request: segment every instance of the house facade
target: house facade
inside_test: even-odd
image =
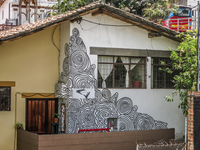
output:
[[[0,5],[0,24],[9,25],[21,25],[34,22],[38,20],[43,20],[41,19],[47,18],[48,14],[51,14],[53,11],[51,7],[57,3],[57,1],[55,0],[41,0],[31,1],[13,0],[6,0],[1,4]]]
[[[178,108],[179,100],[177,96],[172,103],[167,102],[163,97],[171,94],[173,85],[170,81],[174,75],[168,75],[162,68],[170,67],[170,53],[169,46],[172,50],[176,50],[181,40],[176,37],[178,33],[140,17],[123,11],[108,5],[104,5],[97,3],[93,3],[77,10],[56,16],[30,24],[20,26],[7,32],[0,32],[0,39],[1,45],[0,52],[2,73],[0,75],[0,87],[6,91],[6,87],[11,87],[10,99],[4,100],[2,98],[0,118],[10,118],[7,122],[1,123],[3,136],[0,139],[0,146],[6,150],[13,148],[16,143],[14,124],[18,122],[22,122],[28,131],[41,134],[51,134],[55,126],[52,122],[54,112],[60,113],[60,120],[58,128],[58,133],[77,133],[81,129],[96,129],[109,128],[113,126],[113,131],[145,130],[175,128],[176,138],[182,138],[184,134],[184,117],[181,110]],[[165,67],[160,65],[160,61],[166,61]],[[5,97],[5,91],[0,94]],[[138,86],[133,82],[137,80]],[[11,81],[12,85],[8,85]]]
[[[1,107],[0,116],[2,120],[1,125],[0,134],[1,132],[0,141],[0,145],[1,149],[6,150],[13,150],[17,139],[16,136],[15,123],[22,122],[25,128],[26,116],[26,98],[49,99],[55,98],[53,97],[54,90],[54,86],[58,79],[59,72],[58,71],[58,56],[59,54],[52,42],[52,34],[55,28],[56,27],[52,27],[41,32],[10,42],[1,45],[0,51],[1,55],[1,67],[2,71],[0,75],[1,81],[1,89],[11,88],[9,95],[6,100],[2,99],[3,89],[1,92]],[[59,28],[56,29],[54,36],[56,44],[59,44]],[[45,97],[43,97],[34,93],[40,93],[42,92]],[[29,96],[26,97],[27,92]],[[12,85],[9,84],[12,83]]]
[[[60,69],[61,73],[59,83],[56,87],[56,97],[61,98],[59,106],[63,104],[66,108],[68,115],[64,115],[64,118],[69,115],[69,119],[63,119],[65,122],[61,131],[72,133],[77,133],[79,129],[102,128],[109,127],[110,121],[117,120],[115,123],[115,129],[120,131],[131,130],[142,130],[164,128],[170,128],[176,126],[176,132],[183,137],[184,129],[184,119],[181,110],[177,109],[178,103],[177,99],[174,103],[169,103],[163,98],[172,91],[172,86],[167,79],[171,78],[166,76],[166,82],[161,76],[165,75],[159,71],[158,61],[169,61],[169,47],[175,50],[179,43],[175,41],[162,36],[150,38],[148,36],[148,32],[135,25],[129,24],[107,15],[101,14],[94,17],[91,13],[82,17],[81,22],[67,23],[61,25],[61,30],[66,32],[61,32],[61,67]],[[139,76],[141,84],[138,88],[133,86],[133,79]],[[95,23],[101,23],[97,26]]]

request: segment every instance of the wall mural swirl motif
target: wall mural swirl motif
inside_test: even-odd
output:
[[[91,64],[90,59],[87,53],[86,47],[83,41],[80,36],[79,30],[75,27],[72,31],[72,35],[70,38],[70,44],[65,43],[65,54],[66,56],[63,62],[63,71],[60,75],[59,79],[59,83],[55,87],[55,93],[56,97],[61,98],[67,98],[69,96],[69,108],[68,115],[69,124],[68,133],[77,133],[79,129],[108,128],[108,118],[118,118],[118,131],[139,130],[163,129],[167,128],[167,123],[160,121],[155,120],[147,114],[137,112],[138,106],[133,104],[132,98],[127,97],[123,97],[119,99],[118,98],[119,93],[112,94],[109,89],[97,89],[97,82],[94,76],[94,71],[96,67],[94,64]],[[71,95],[73,89],[80,89],[75,91],[80,94],[85,96],[85,98],[72,98],[72,93]],[[94,89],[95,93],[95,98],[88,98],[89,92],[87,94],[86,89]],[[69,95],[67,95],[66,90],[69,90]]]

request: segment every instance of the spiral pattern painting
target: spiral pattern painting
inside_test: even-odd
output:
[[[167,123],[160,121],[155,120],[147,114],[142,113],[138,112],[138,106],[133,104],[133,100],[128,97],[121,97],[118,100],[119,93],[116,92],[112,94],[109,89],[97,89],[97,82],[94,73],[96,68],[95,64],[91,64],[89,56],[88,56],[86,47],[82,39],[81,39],[79,30],[75,27],[72,31],[72,36],[70,37],[70,41],[69,46],[66,42],[65,47],[65,54],[66,56],[63,62],[63,72],[60,74],[59,81],[55,88],[56,97],[61,98],[66,98],[65,101],[67,101],[67,95],[69,98],[69,103],[68,114],[66,120],[69,120],[68,129],[67,133],[77,133],[79,129],[108,128],[108,118],[117,118],[118,125],[116,131],[142,130],[163,129],[167,129]],[[77,93],[84,95],[85,97],[78,99],[73,98],[71,93],[72,89],[78,89]],[[94,89],[94,98],[88,98],[89,93],[86,89]]]
[[[128,116],[124,115],[120,115],[118,118],[119,122],[119,131],[127,131],[134,130],[134,125],[130,118]]]
[[[87,56],[86,52],[80,51],[75,51],[71,54],[70,59],[71,61],[70,66],[70,68],[71,66],[70,71],[72,70],[79,71],[85,71],[90,67],[90,63],[88,55]]]
[[[132,100],[131,99],[127,97],[124,97],[120,99],[117,101],[117,109],[119,113],[125,115],[125,114],[129,114],[132,110],[132,105],[133,107]]]
[[[155,129],[155,120],[150,116],[146,114],[138,113],[138,114],[134,122],[136,130],[150,130]]]

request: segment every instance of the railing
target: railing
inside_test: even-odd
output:
[[[0,24],[0,31],[12,29],[14,27],[16,27],[16,25],[10,25]]]
[[[101,131],[105,131],[109,132],[109,128],[100,128],[96,129],[79,129],[78,133],[83,132],[98,131],[96,132]]]
[[[161,21],[160,23],[164,26],[170,29],[180,32],[186,32],[188,30],[193,30],[197,28],[198,18],[196,17],[187,17],[189,18],[184,18],[170,19]]]

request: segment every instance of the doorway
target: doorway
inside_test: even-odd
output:
[[[57,99],[53,99],[47,98],[49,99],[44,98],[40,99],[31,99],[27,98],[26,101],[26,130],[32,132],[40,134],[49,134],[54,133],[54,128],[52,127],[53,119],[53,113],[57,113],[58,111],[58,101]]]

